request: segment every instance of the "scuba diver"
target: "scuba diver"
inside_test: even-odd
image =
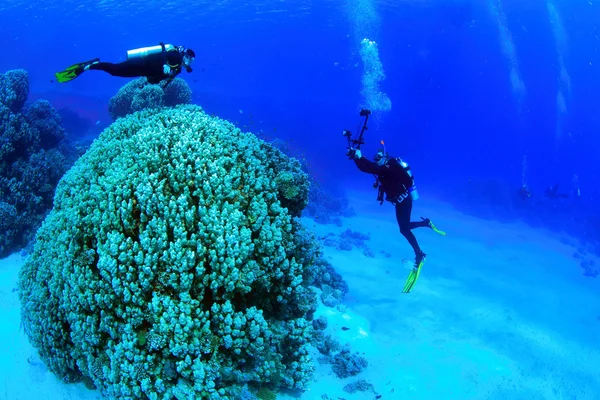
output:
[[[557,183],[551,185],[546,189],[544,193],[547,198],[552,200],[559,199],[566,199],[570,198],[579,199],[581,196],[581,191],[578,182],[578,175],[574,174],[571,180],[572,184],[570,192],[559,192],[559,184]]]
[[[372,161],[363,157],[359,147],[363,142],[362,135],[366,129],[367,120],[370,110],[362,110],[360,115],[366,117],[359,139],[350,140],[351,133],[346,130],[342,133],[348,137],[349,144],[347,154],[355,163],[360,171],[376,175],[376,181],[374,187],[378,188],[378,201],[383,205],[384,198],[395,206],[396,218],[401,233],[407,240],[413,249],[415,256],[414,265],[403,289],[402,293],[409,293],[419,277],[422,266],[427,255],[422,251],[412,230],[421,227],[427,227],[446,237],[446,233],[436,228],[429,218],[424,218],[420,221],[411,221],[411,217],[413,201],[419,199],[409,165],[399,158],[390,157],[384,147],[377,152]]]
[[[547,198],[550,199],[566,199],[570,197],[568,193],[560,193],[559,190],[559,184],[555,184],[551,185],[547,188],[546,189],[544,193]]]
[[[521,199],[525,201],[531,197],[531,192],[528,185],[528,164],[527,155],[523,155],[521,164],[522,170],[522,184],[520,189],[519,190],[518,194]]]
[[[578,200],[581,196],[581,192],[580,188],[578,184],[578,175],[574,174],[572,180],[572,187],[570,192],[561,192],[559,189],[560,187],[558,183],[551,184],[545,189],[544,194],[545,197],[550,200],[567,199],[572,198]],[[523,200],[529,200],[532,196],[528,186],[524,183],[521,187],[519,191],[519,197]],[[535,204],[541,204],[539,201]]]
[[[427,255],[422,251],[412,230],[421,227],[427,227],[446,237],[446,233],[436,228],[429,218],[424,218],[420,221],[411,221],[411,217],[413,201],[418,199],[418,195],[410,168],[407,163],[398,158],[390,157],[384,149],[379,150],[371,161],[364,157],[359,149],[349,148],[348,155],[362,172],[373,174],[377,177],[378,196],[377,200],[382,204],[385,196],[385,200],[393,204],[395,208],[396,218],[401,234],[407,239],[415,254],[415,262],[412,270],[403,289],[403,293],[409,293],[419,276],[421,268]]]
[[[120,63],[101,62],[98,58],[88,61],[72,65],[63,71],[55,74],[58,82],[62,83],[71,81],[86,71],[91,70],[98,70],[106,72],[113,76],[124,77],[146,77],[149,84],[157,84],[165,80],[167,85],[185,68],[188,73],[192,72],[191,66],[195,59],[195,52],[192,50],[183,46],[176,46],[169,44],[160,43],[159,45],[131,50],[127,51],[127,60]]]
[[[531,196],[531,192],[529,188],[526,184],[523,184],[519,190],[518,194],[519,196],[522,200],[526,200],[530,198]]]

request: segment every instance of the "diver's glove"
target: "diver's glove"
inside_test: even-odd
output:
[[[163,66],[163,73],[166,75],[170,75],[171,73],[171,67],[169,65],[165,64]]]
[[[355,160],[362,158],[362,154],[360,150],[361,149],[349,148],[348,147],[347,153],[346,153],[350,159]]]

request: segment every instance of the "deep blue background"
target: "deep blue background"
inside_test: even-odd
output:
[[[72,82],[60,85],[53,82],[53,73],[77,62],[97,57],[107,61],[123,61],[126,50],[166,41],[194,48],[198,56],[193,74],[181,74],[191,85],[195,101],[208,111],[254,130],[289,139],[298,150],[305,152],[318,177],[345,186],[370,188],[370,178],[359,174],[345,156],[345,142],[340,133],[343,128],[355,129],[359,122],[361,61],[358,55],[357,25],[349,6],[372,4],[377,12],[376,28],[370,32],[370,39],[376,39],[387,78],[381,88],[392,99],[392,111],[376,115],[367,136],[366,155],[371,155],[383,138],[390,152],[409,160],[424,190],[455,202],[464,182],[495,178],[505,183],[511,197],[521,185],[521,159],[526,153],[529,161],[529,183],[538,199],[546,185],[557,182],[567,190],[573,173],[579,174],[582,196],[578,209],[597,216],[598,168],[596,160],[599,147],[597,109],[600,98],[598,44],[600,5],[564,0],[554,0],[568,36],[568,52],[563,54],[572,84],[563,138],[556,141],[556,96],[559,85],[558,53],[546,1],[514,0],[448,1],[345,1],[189,2],[110,1],[98,5],[96,1],[13,1],[0,3],[0,44],[5,54],[0,59],[0,71],[22,67],[29,70],[32,96],[71,100],[75,106],[92,108],[102,127],[108,123],[107,102],[127,80],[92,71]],[[497,21],[490,8],[491,4],[501,5],[516,48],[516,57],[527,92],[520,114],[509,80],[509,63],[502,52]],[[559,207],[574,207],[566,202]]]

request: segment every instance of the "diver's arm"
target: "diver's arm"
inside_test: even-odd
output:
[[[171,83],[174,78],[175,77],[170,77],[164,80],[164,84],[162,85],[162,89],[166,89],[169,84]]]
[[[360,157],[362,158],[354,159],[355,163],[360,171],[371,174],[380,175],[385,174],[388,170],[388,165],[380,166],[374,162],[369,160],[364,157]]]

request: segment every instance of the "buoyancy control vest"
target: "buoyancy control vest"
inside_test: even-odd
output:
[[[385,198],[385,200],[389,201],[395,205],[401,203],[409,194],[414,202],[419,199],[419,195],[416,188],[413,175],[408,164],[399,157],[389,159],[394,159],[397,163],[409,177],[411,181],[411,185],[407,188],[405,188],[407,192],[400,193],[394,198]],[[378,176],[373,186],[378,189],[378,195],[377,200],[383,205],[385,189],[381,182],[381,178]]]

